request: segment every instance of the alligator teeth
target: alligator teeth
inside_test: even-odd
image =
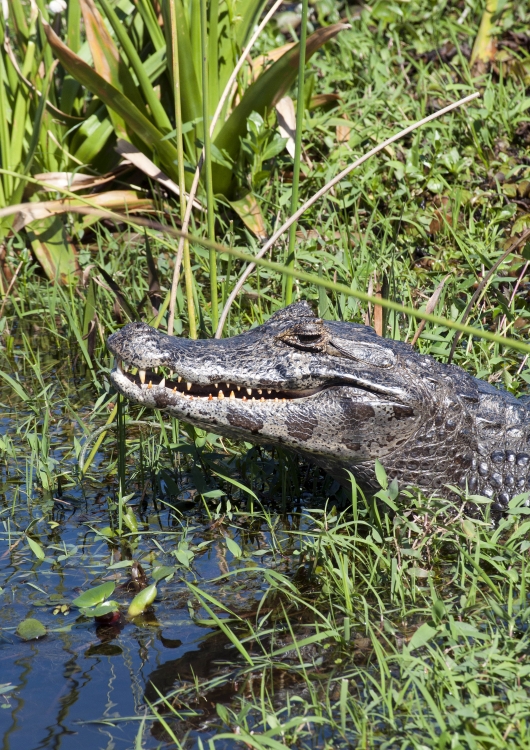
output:
[[[155,374],[158,374],[159,367],[157,366],[153,368],[155,369],[154,370]]]
[[[237,389],[239,392],[241,389],[241,388],[238,384]]]
[[[230,394],[230,399],[235,399],[235,396],[234,391],[231,391]]]
[[[144,370],[139,370],[138,372],[140,380],[142,384],[145,384],[146,375],[146,371]]]
[[[173,370],[170,370],[169,373],[169,378],[172,378],[174,373],[173,374]]]
[[[249,396],[253,395],[252,394],[252,390],[251,388],[247,388],[246,391]]]
[[[218,383],[214,383],[215,388],[218,389],[219,384]]]
[[[252,397],[251,401],[254,402],[256,401],[255,397]]]
[[[265,398],[263,397],[261,397],[260,400],[260,402],[265,402]]]
[[[172,390],[173,393],[176,393],[177,392],[177,388],[175,386]]]
[[[262,389],[257,389],[257,392],[260,396],[263,392]]]
[[[224,394],[222,390],[219,390],[217,396],[218,400],[224,399]]]
[[[212,394],[210,394],[208,395],[208,399],[209,401],[213,400],[213,398]]]
[[[230,383],[226,383],[226,386],[227,390],[230,389]]]
[[[192,384],[191,382],[187,382],[186,387],[188,391],[191,390]]]
[[[163,377],[159,383],[159,387],[164,388],[166,383],[165,378],[164,379]]]
[[[182,377],[180,376],[178,376],[178,382],[180,383],[182,381]]]
[[[152,387],[152,381],[150,380],[147,387],[148,389],[152,389],[153,385]]]
[[[271,389],[267,389],[267,394],[271,394],[272,392],[272,390]]]
[[[276,397],[274,400],[275,403],[278,403],[279,401],[278,397],[277,399]]]
[[[246,396],[243,396],[242,399],[242,401],[246,402],[247,400]]]

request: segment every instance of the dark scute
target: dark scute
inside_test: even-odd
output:
[[[478,480],[476,476],[472,475],[474,476],[469,477],[468,482],[468,486],[469,492],[474,493],[476,492],[478,484]]]
[[[166,407],[171,403],[173,403],[173,400],[170,395],[164,392],[159,393],[155,393],[154,396],[155,402],[158,408],[162,409]]]
[[[516,461],[517,465],[521,466],[525,466],[528,464],[530,456],[526,453],[518,453],[516,457]]]
[[[341,404],[345,417],[348,419],[362,422],[372,418],[376,415],[372,405],[361,402],[354,401],[350,399],[344,399]]]
[[[501,503],[504,507],[508,505],[510,499],[509,495],[505,492],[501,492],[497,497],[497,502]]]
[[[480,475],[484,477],[488,475],[489,471],[489,467],[487,463],[483,462],[480,462],[478,467],[478,471]]]
[[[307,414],[303,414],[300,419],[294,419],[288,423],[287,427],[288,433],[290,436],[303,442],[309,440],[312,436],[314,431],[318,424],[317,419],[312,418]]]
[[[506,474],[504,478],[504,482],[507,487],[513,487],[515,482],[513,475],[509,474]]]
[[[238,411],[239,412],[229,412],[227,416],[229,423],[233,426],[255,434],[263,428],[263,421],[252,414],[243,413]]]
[[[411,407],[400,405],[394,405],[393,408],[394,415],[396,419],[403,419],[408,418],[414,416],[414,411]]]
[[[494,451],[491,455],[491,460],[496,464],[503,463],[505,459],[505,453],[502,451]]]
[[[507,461],[511,463],[515,462],[515,452],[512,450],[508,450],[505,452],[506,460]]]

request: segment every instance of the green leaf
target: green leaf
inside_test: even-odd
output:
[[[375,472],[377,480],[380,486],[385,490],[388,488],[388,481],[385,469],[380,462],[376,458],[375,465]]]
[[[194,553],[189,550],[180,549],[176,549],[173,553],[176,558],[181,564],[183,566],[189,569],[190,568],[190,564],[194,557]]]
[[[45,553],[41,545],[32,539],[28,535],[27,541],[30,548],[35,555],[39,560],[44,560],[45,556]]]
[[[164,170],[172,179],[178,181],[178,172],[176,167],[178,156],[176,148],[169,142],[163,139],[164,134],[120,91],[96,72],[78,56],[69,50],[45,21],[41,19],[46,36],[55,54],[65,69],[77,80],[90,91],[104,102],[108,108],[120,115],[128,126],[144,143],[152,148],[158,154]],[[189,187],[193,178],[188,175]]]
[[[415,632],[409,642],[408,646],[410,651],[420,648],[430,641],[435,635],[438,630],[427,623],[423,623]]]
[[[163,131],[169,131],[171,128],[171,123],[151,83],[145,66],[137,52],[135,47],[127,30],[107,0],[100,0],[100,3],[135,73],[146,101],[150,109],[157,126]],[[131,76],[131,82],[134,87],[134,84]],[[82,0],[84,4],[88,0]]]
[[[32,399],[19,382],[5,372],[0,371],[0,378],[4,379],[13,389],[20,399],[24,401],[26,404],[30,403]]]
[[[166,579],[173,575],[176,571],[178,567],[172,566],[167,566],[161,565],[153,568],[152,573],[152,577],[156,583],[160,580]]]
[[[92,0],[79,0],[81,7],[88,42],[96,70],[102,78],[110,83],[130,100],[136,103],[142,102],[141,98],[127,66],[122,59],[118,50],[97,9]],[[129,139],[124,118],[116,113],[113,109],[109,107],[109,112],[117,137]],[[144,113],[146,108],[141,106]]]
[[[128,617],[134,617],[142,613],[154,600],[156,598],[157,592],[156,584],[154,583],[144,589],[135,596],[130,605],[128,611]]]
[[[32,618],[28,618],[19,624],[16,631],[17,635],[26,641],[38,639],[46,635],[46,628],[38,619]]]
[[[247,121],[252,112],[256,112],[262,116],[282,98],[295,80],[298,72],[299,44],[297,44],[266,70],[246,91],[237,107],[233,111],[215,139],[215,145],[221,152],[225,151],[235,161],[240,151],[240,139],[247,133]],[[342,30],[350,27],[346,24],[340,23],[316,30],[306,41],[306,62],[324,44],[336,36]],[[234,178],[231,170],[218,164],[212,164],[212,172],[215,192],[228,195]]]
[[[61,283],[69,283],[79,272],[76,248],[67,235],[62,218],[58,216],[54,216],[33,222],[28,230],[28,235],[34,254],[48,278],[52,281],[57,281]]]
[[[230,537],[226,537],[225,541],[228,549],[233,556],[237,559],[242,556],[242,551],[239,545]]]
[[[81,614],[88,617],[100,617],[105,615],[119,610],[119,605],[116,601],[112,600],[102,602],[94,607],[81,607],[80,610]]]
[[[92,607],[108,599],[108,598],[113,592],[115,588],[115,583],[111,581],[95,587],[84,592],[72,601],[72,605],[79,608]]]
[[[236,212],[248,228],[257,236],[259,240],[264,241],[268,238],[265,222],[258,201],[253,193],[249,193],[243,197],[234,201],[229,201],[230,205]]]

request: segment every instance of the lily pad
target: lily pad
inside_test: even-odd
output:
[[[115,588],[115,583],[111,581],[97,586],[82,593],[82,594],[72,601],[72,605],[80,608],[93,607],[105,601],[113,592]]]
[[[18,636],[27,641],[38,639],[46,635],[46,628],[37,618],[28,618],[19,624],[16,631]]]

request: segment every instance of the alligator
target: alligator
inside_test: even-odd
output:
[[[363,325],[317,318],[307,302],[297,302],[273,314],[266,323],[230,338],[218,340],[191,340],[169,336],[143,323],[133,321],[108,338],[108,348],[116,357],[111,379],[118,392],[135,403],[163,411],[216,434],[260,444],[282,446],[319,465],[344,484],[349,484],[349,469],[361,487],[368,491],[380,489],[375,472],[376,458],[384,466],[389,478],[396,478],[400,486],[414,486],[427,493],[450,498],[458,487],[463,496],[479,495],[490,499],[493,510],[505,510],[511,498],[530,489],[530,412],[524,401],[466,373],[460,366],[442,364],[405,343],[379,337],[372,328]]]

